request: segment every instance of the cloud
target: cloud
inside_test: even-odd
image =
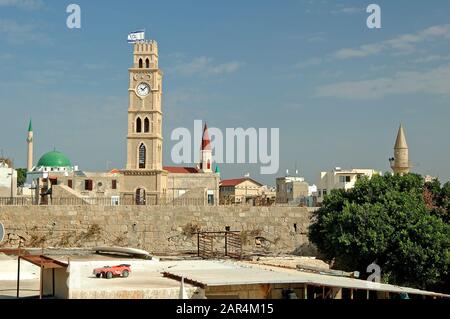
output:
[[[216,76],[232,74],[233,73],[243,66],[243,63],[235,61],[227,62],[228,63],[215,64],[213,58],[203,57],[198,57],[189,62],[178,61],[176,65],[170,70],[178,75],[190,76],[194,75],[209,76]]]
[[[444,56],[435,54],[431,54],[429,55],[408,61],[408,63],[419,64],[424,64],[429,63],[442,61],[446,61],[450,60],[450,56]]]
[[[0,7],[14,7],[22,9],[33,10],[39,9],[39,8],[43,7],[43,2],[40,0],[0,0]]]
[[[326,85],[319,87],[316,92],[316,97],[336,98],[345,99],[377,99],[390,95],[423,93],[427,94],[444,95],[450,94],[450,64],[449,64],[424,72],[415,71],[401,72],[396,72],[392,77],[382,77],[374,79],[361,81],[349,81]]]
[[[450,39],[450,24],[445,25],[436,25],[412,34],[404,34],[388,40],[372,44],[365,44],[355,48],[347,48],[341,49],[332,54],[332,58],[343,60],[343,59],[360,58],[366,57],[389,51],[399,53],[411,53],[415,51],[416,45],[428,41],[439,39]]]
[[[444,40],[450,40],[450,24],[444,25],[436,25],[411,34],[405,34],[383,41],[376,43],[359,45],[359,47],[349,48],[343,48],[322,57],[315,57],[305,61],[299,62],[293,66],[301,69],[309,67],[320,65],[324,63],[369,57],[379,54],[388,53],[394,56],[411,54],[418,52],[417,47],[419,45],[431,41]],[[428,61],[422,61],[423,64],[440,58],[435,56],[436,57],[428,57]],[[411,63],[422,63],[419,61],[414,61]],[[446,57],[441,57],[441,60],[445,60]]]
[[[0,39],[4,38],[8,41],[14,43],[23,43],[31,41],[36,42],[47,43],[45,44],[51,43],[50,38],[45,34],[39,31],[39,27],[35,25],[29,24],[25,24],[19,23],[13,20],[4,19],[0,19]]]
[[[331,11],[332,14],[354,14],[359,13],[365,11],[361,8],[357,7],[346,7],[342,8],[334,10]]]

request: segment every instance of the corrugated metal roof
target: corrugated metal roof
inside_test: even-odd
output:
[[[206,286],[248,285],[253,284],[280,284],[284,283],[288,284],[298,283],[312,285],[344,288],[364,290],[381,291],[396,293],[405,293],[450,298],[450,295],[443,294],[425,291],[417,289],[372,282],[358,279],[305,272],[294,270],[273,270],[276,267],[264,268],[243,263],[221,262],[209,262],[207,268],[203,261],[203,269],[193,264],[188,269],[183,265],[176,266],[166,271],[171,275],[184,278],[194,282],[198,282]]]

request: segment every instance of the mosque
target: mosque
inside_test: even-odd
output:
[[[70,159],[64,154],[56,150],[51,151],[41,156],[36,165],[33,161],[34,132],[30,121],[28,131],[27,181],[39,204],[62,203],[76,203],[82,201],[93,203],[100,201],[123,204],[154,205],[186,201],[190,204],[203,205],[218,205],[220,173],[218,166],[213,172],[211,143],[206,123],[203,132],[200,154],[200,163],[195,167],[183,167],[163,166],[162,159],[163,136],[162,131],[162,84],[163,74],[158,65],[158,49],[157,42],[152,40],[135,43],[133,53],[133,64],[129,71],[129,93],[127,147],[127,163],[125,169],[106,172],[86,172],[73,165]]]

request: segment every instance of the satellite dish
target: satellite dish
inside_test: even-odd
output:
[[[5,231],[4,227],[2,223],[0,223],[0,243],[2,243],[4,239]]]

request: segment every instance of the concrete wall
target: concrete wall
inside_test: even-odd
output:
[[[69,277],[69,273],[68,273],[66,268],[58,268],[54,270],[54,289],[55,297],[59,299],[67,299],[69,296],[69,289],[67,285],[67,281]],[[53,293],[53,269],[45,269],[43,272],[43,294],[46,296],[51,296]]]
[[[308,243],[307,232],[311,216],[307,209],[298,207],[258,207],[236,206],[177,207],[139,206],[119,206],[115,207],[91,206],[24,206],[8,207],[0,207],[0,221],[4,223],[7,235],[4,246],[17,247],[20,235],[26,240],[25,247],[90,247],[100,245],[111,245],[128,246],[145,249],[155,254],[167,254],[183,252],[197,252],[197,236],[192,233],[198,230],[224,231],[226,226],[230,226],[231,230],[242,231],[241,236],[245,252],[274,252],[291,253],[295,251],[303,255],[314,254],[314,250]]]

